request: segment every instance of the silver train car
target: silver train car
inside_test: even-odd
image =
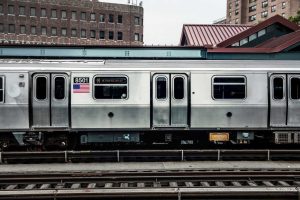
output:
[[[217,143],[230,142],[238,144],[248,144],[260,139],[266,140],[272,143],[285,144],[300,143],[300,61],[188,61],[180,60],[158,61],[136,60],[84,61],[52,60],[8,60],[2,59],[0,63],[0,145],[2,149],[13,145],[26,146],[50,146],[69,147],[74,144],[83,145],[109,143],[168,143],[177,142],[181,144],[210,142]]]

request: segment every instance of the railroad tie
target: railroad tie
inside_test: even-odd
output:
[[[88,184],[87,188],[90,189],[94,189],[96,187],[96,183],[91,183],[89,184]]]
[[[10,185],[5,188],[7,190],[12,190],[16,189],[18,185]]]
[[[26,186],[25,189],[26,190],[31,190],[36,187],[36,184],[30,184]]]
[[[73,185],[72,183],[71,189],[78,189],[82,186],[81,185],[80,183],[74,183]]]
[[[40,188],[41,190],[48,189],[49,189],[51,185],[49,184],[42,184]]]

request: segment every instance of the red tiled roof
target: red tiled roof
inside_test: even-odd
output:
[[[183,26],[183,28],[181,40],[181,44],[183,43],[183,39],[185,38],[188,46],[199,46],[203,47],[208,46],[215,46],[219,43],[224,41],[250,28],[252,26],[246,25],[228,25],[224,24],[204,25],[197,25],[187,24]]]
[[[251,35],[273,24],[278,23],[279,23],[288,28],[294,31],[300,29],[300,27],[296,24],[290,21],[279,15],[274,16],[260,23],[259,24],[248,29],[218,44],[218,47],[224,48],[229,46]]]
[[[242,48],[244,47],[236,48],[219,48],[209,49],[208,52],[221,53],[274,53],[281,52],[290,47],[298,43],[300,43],[300,30],[284,35],[280,37],[274,38],[271,39],[261,44],[260,44],[253,48]]]

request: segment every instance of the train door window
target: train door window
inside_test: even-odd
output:
[[[217,100],[220,99],[245,99],[246,97],[246,78],[241,76],[237,77],[214,77],[213,80],[213,98]]]
[[[36,80],[36,99],[41,100],[45,100],[47,97],[47,78],[45,77],[37,77]]]
[[[156,80],[156,98],[160,100],[166,99],[167,97],[167,81],[166,77],[158,77]]]
[[[55,77],[55,81],[54,79],[55,84],[55,88],[54,91],[55,89],[54,93],[55,99],[59,100],[63,100],[65,97],[65,78],[63,77]]]
[[[128,99],[128,78],[124,76],[113,77],[111,76],[96,76],[94,79],[94,98],[97,99]]]
[[[4,77],[2,76],[0,76],[0,103],[4,103]]]
[[[292,79],[291,77],[291,99],[295,100],[299,100],[300,98],[300,78],[293,77]]]
[[[178,100],[184,99],[184,78],[182,77],[175,77],[174,80],[174,98]]]
[[[282,100],[284,96],[284,81],[282,77],[277,77],[273,79],[273,98],[276,100]]]

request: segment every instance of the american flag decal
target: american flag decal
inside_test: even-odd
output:
[[[74,83],[73,86],[73,93],[90,93],[90,87],[89,83]]]

